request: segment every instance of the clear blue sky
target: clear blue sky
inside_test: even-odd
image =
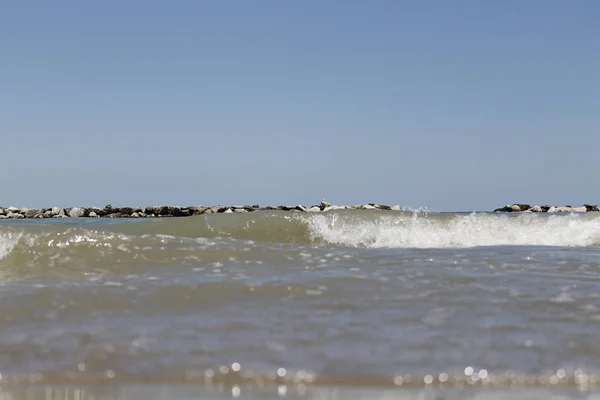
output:
[[[374,202],[428,207],[433,210],[487,210],[512,202],[571,204],[600,201],[600,2],[592,0],[424,1],[279,1],[134,1],[16,1],[0,0],[0,205],[27,206],[191,204],[312,204],[324,198],[339,204]]]

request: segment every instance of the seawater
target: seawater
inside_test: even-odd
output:
[[[393,212],[343,210],[323,213],[263,212],[145,220],[70,219],[1,221],[0,235],[0,399],[195,398],[421,399],[426,398],[594,398],[600,379],[600,216],[596,214],[516,214]]]

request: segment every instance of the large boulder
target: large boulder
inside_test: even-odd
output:
[[[83,217],[86,215],[86,211],[84,208],[80,207],[73,207],[65,210],[68,216],[72,218],[76,218]]]
[[[95,217],[102,217],[106,215],[106,210],[102,208],[96,207],[91,207],[88,209],[90,217],[93,212],[95,215]]]
[[[117,212],[123,215],[130,215],[134,213],[134,209],[131,207],[120,207]]]
[[[26,218],[34,218],[38,215],[41,215],[41,211],[37,209],[22,209],[22,212],[21,212],[25,217]]]
[[[588,212],[599,212],[600,210],[599,206],[598,205],[594,205],[584,204],[583,206],[585,207]]]
[[[183,217],[192,215],[194,213],[188,208],[173,207],[171,215],[175,217]]]
[[[326,201],[322,201],[319,206],[321,210],[322,211],[331,206],[331,204],[330,203]]]
[[[290,211],[295,209],[296,207],[297,206],[289,205],[281,205],[276,208],[279,210],[286,211]]]
[[[191,210],[193,215],[200,215],[204,213],[208,210],[208,208],[203,206],[197,206],[193,207],[190,207],[190,211]]]
[[[504,207],[495,209],[494,212],[519,212],[528,211],[531,207],[530,205],[526,204],[511,204],[513,205],[508,205]]]

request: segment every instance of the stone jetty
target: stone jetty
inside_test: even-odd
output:
[[[513,204],[498,208],[493,211],[496,212],[538,212],[559,213],[590,212],[596,212],[600,211],[599,205],[593,205],[585,204],[579,207],[573,207],[570,205],[562,206],[540,205],[536,205],[532,206],[527,204]]]
[[[185,207],[171,206],[125,207],[113,207],[110,203],[103,208],[95,207],[43,208],[39,209],[10,207],[0,207],[0,219],[67,218],[140,218],[163,217],[183,217],[214,213],[218,214],[241,213],[260,211],[318,212],[324,212],[343,209],[403,211],[399,205],[391,206],[373,203],[351,206],[333,205],[324,201],[317,205],[309,206],[297,205],[263,206],[255,205],[233,206],[189,206]]]

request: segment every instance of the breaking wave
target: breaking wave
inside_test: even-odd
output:
[[[485,213],[459,214],[430,214],[417,212],[398,216],[382,216],[370,219],[337,215],[316,215],[306,220],[312,237],[332,244],[381,248],[464,248],[468,247],[509,245],[516,246],[556,246],[585,247],[600,244],[600,218],[594,215],[582,214],[559,215],[523,214],[516,216],[497,215]]]
[[[118,264],[150,262],[171,262],[195,257],[201,251],[205,258],[211,251],[236,253],[259,243],[268,245],[333,246],[371,248],[393,248],[412,249],[435,248],[463,248],[481,246],[550,246],[587,247],[600,245],[600,216],[593,214],[546,215],[529,213],[514,216],[483,213],[461,214],[452,213],[335,211],[326,213],[305,214],[284,212],[252,213],[134,221],[81,220],[80,222],[43,221],[39,223],[4,223],[0,225],[0,258],[2,264],[9,262],[20,265],[51,267],[56,264],[70,263],[90,268],[111,262]]]

